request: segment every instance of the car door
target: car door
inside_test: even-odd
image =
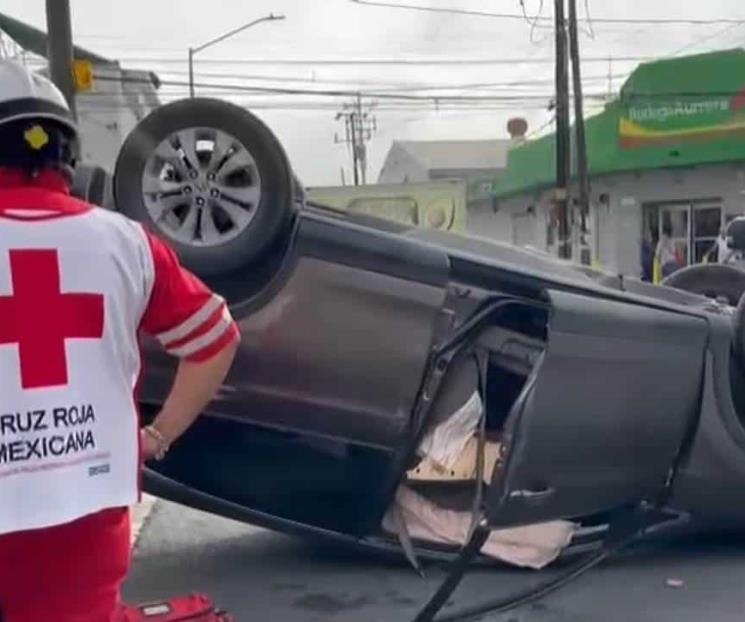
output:
[[[449,263],[444,251],[374,229],[361,227],[321,214],[303,214],[283,273],[255,299],[232,305],[242,338],[233,366],[218,394],[192,428],[177,442],[167,459],[151,466],[157,473],[196,491],[252,511],[251,521],[267,524],[266,517],[338,532],[363,534],[375,529],[390,500],[391,478],[401,476],[397,457],[410,441],[411,418],[445,302]],[[140,400],[156,407],[165,399],[174,366],[151,351]],[[212,511],[229,512],[212,503]],[[227,286],[221,293],[231,299]]]
[[[559,291],[549,291],[551,307],[546,348],[512,410],[505,431],[505,458],[502,467],[495,472],[488,503],[488,516],[493,525],[513,525],[586,515],[657,495],[665,485],[690,423],[698,416],[708,322],[702,318],[627,302],[619,302]]]

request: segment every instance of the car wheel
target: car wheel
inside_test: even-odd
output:
[[[294,177],[287,158],[278,140],[260,120],[242,108],[219,100],[196,98],[175,102],[158,108],[139,124],[127,138],[118,156],[114,178],[114,192],[117,209],[126,215],[142,222],[170,243],[185,265],[201,276],[210,276],[233,271],[256,261],[286,227],[294,208]]]
[[[727,264],[705,264],[686,267],[671,274],[662,281],[662,285],[716,299],[724,299],[729,304],[733,306],[737,305],[745,291],[745,270]]]
[[[79,199],[95,205],[103,206],[105,202],[105,194],[107,179],[108,175],[104,169],[98,166],[79,165],[75,170],[71,187],[71,194],[75,197]]]

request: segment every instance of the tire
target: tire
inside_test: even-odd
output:
[[[105,196],[105,192],[108,175],[104,169],[98,166],[81,165],[76,167],[71,188],[71,194],[75,197],[79,199],[98,206],[103,206],[106,201]]]
[[[220,100],[195,98],[175,102],[158,108],[140,123],[127,138],[117,158],[113,183],[116,208],[126,215],[143,223],[172,246],[186,267],[203,277],[228,273],[255,263],[281,234],[287,230],[294,208],[294,176],[282,146],[270,130],[256,117],[242,108]],[[252,163],[235,169],[242,177],[242,187],[228,187],[229,179],[219,177],[229,168],[235,168],[236,157]],[[233,195],[239,191],[257,197],[235,208]],[[205,132],[213,138],[206,151],[200,149]],[[231,218],[236,211],[241,212],[243,223]],[[192,212],[196,213],[192,239],[190,219]],[[219,139],[232,146],[218,148]],[[154,183],[159,189],[155,192],[146,192]],[[180,200],[184,205],[172,208]],[[169,196],[172,202],[164,209]],[[225,231],[218,226],[227,224]],[[166,153],[164,160],[158,153]]]
[[[662,285],[712,298],[721,298],[726,299],[727,303],[733,306],[738,305],[745,290],[745,270],[727,264],[705,264],[687,267],[675,272],[664,279]]]

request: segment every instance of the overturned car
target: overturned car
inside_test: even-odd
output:
[[[300,536],[328,538],[358,546],[404,552],[414,565],[422,555],[471,557],[479,552],[523,566],[542,567],[564,552],[606,550],[659,525],[725,527],[745,525],[745,506],[731,495],[745,483],[745,386],[738,336],[745,329],[735,308],[722,300],[595,271],[497,243],[340,212],[307,203],[279,142],[260,121],[244,110],[222,102],[194,98],[159,108],[136,128],[122,148],[113,181],[115,208],[148,224],[176,248],[183,261],[226,297],[242,332],[242,343],[230,376],[206,412],[163,461],[148,466],[144,489],[162,497],[224,516]],[[175,363],[155,347],[149,348],[141,399],[144,419],[156,413],[169,388]],[[733,267],[731,277],[743,291],[742,276]]]

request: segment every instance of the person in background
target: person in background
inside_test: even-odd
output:
[[[730,262],[734,255],[734,251],[728,248],[727,241],[726,225],[721,227],[719,235],[717,239],[717,262],[721,264],[725,264]]]
[[[671,238],[672,232],[672,228],[670,222],[664,222],[661,235],[655,253],[655,260],[660,268],[661,276],[663,279],[679,269],[681,266],[675,246]]]
[[[642,238],[641,249],[641,262],[642,272],[641,277],[643,281],[652,282],[654,278],[654,271],[655,255],[658,238],[656,228],[652,227],[649,232]]]

